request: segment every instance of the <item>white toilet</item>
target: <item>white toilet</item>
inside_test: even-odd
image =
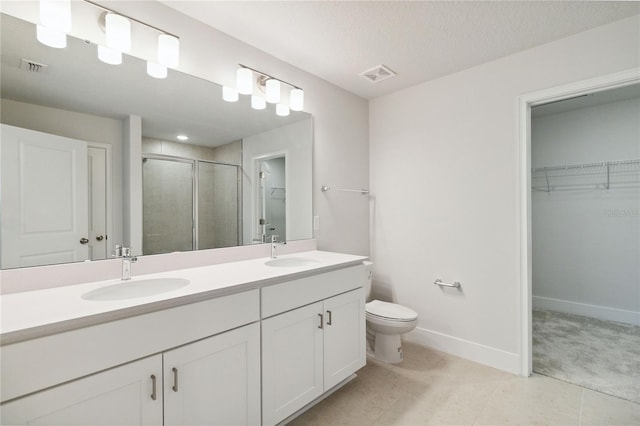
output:
[[[403,359],[403,354],[401,344],[401,334],[407,333],[416,327],[418,314],[410,308],[397,304],[377,300],[373,300],[366,303],[366,312],[367,340],[373,352],[371,353],[375,358],[388,363],[400,363]],[[363,262],[367,271],[368,278],[365,289],[367,300],[369,300],[371,289],[373,262]]]

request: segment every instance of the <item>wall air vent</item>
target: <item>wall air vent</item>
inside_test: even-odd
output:
[[[38,73],[42,73],[46,72],[48,65],[36,62],[28,59],[22,58],[21,64],[20,65],[20,69],[27,71]]]
[[[384,80],[391,78],[397,75],[396,73],[384,65],[379,65],[370,69],[359,74],[361,76],[373,83],[377,83]]]

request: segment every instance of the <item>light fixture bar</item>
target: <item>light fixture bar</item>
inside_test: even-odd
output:
[[[303,89],[299,87],[276,77],[270,75],[258,70],[248,66],[242,64],[238,64],[240,67],[248,69],[254,72],[270,79],[278,80],[281,83],[285,84],[293,88],[301,90]]]
[[[143,25],[156,31],[160,33],[175,37],[179,39],[180,37],[174,34],[154,26],[127,15],[106,7],[95,2],[90,0],[84,0],[85,2],[90,4],[105,11],[113,13],[119,15],[137,23]]]

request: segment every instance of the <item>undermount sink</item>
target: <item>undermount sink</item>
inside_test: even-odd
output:
[[[188,285],[190,281],[186,279],[176,278],[157,278],[155,279],[149,279],[126,281],[122,281],[118,283],[95,289],[83,294],[82,298],[86,300],[97,301],[105,301],[122,300],[150,296],[159,294],[179,289]]]
[[[311,266],[318,263],[318,261],[313,259],[301,257],[288,257],[286,258],[278,258],[267,261],[264,265],[275,267],[294,267]]]

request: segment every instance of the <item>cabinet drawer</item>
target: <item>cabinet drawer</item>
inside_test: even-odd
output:
[[[240,293],[101,324],[0,347],[1,365],[1,396],[4,401],[153,354],[259,320],[259,290]]]
[[[262,289],[262,319],[284,312],[360,287],[364,287],[366,279],[364,264],[351,267],[269,286]]]

